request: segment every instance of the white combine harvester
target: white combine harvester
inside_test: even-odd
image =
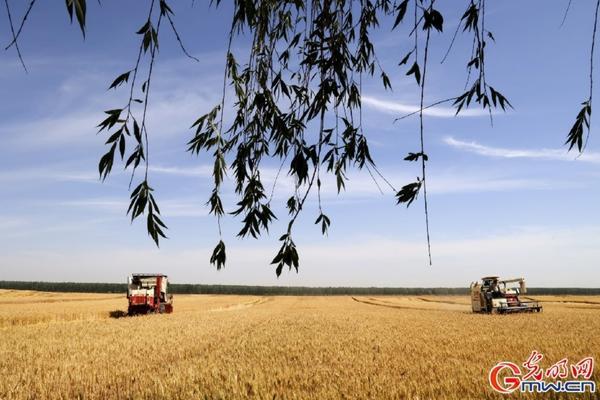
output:
[[[472,308],[473,312],[482,313],[497,313],[502,314],[506,313],[529,312],[542,312],[542,307],[537,301],[522,301],[519,297],[520,294],[526,294],[525,280],[523,278],[507,279],[501,279],[496,276],[490,276],[488,277],[483,277],[480,282],[472,282],[470,286]],[[518,283],[518,287],[508,287],[509,283]]]

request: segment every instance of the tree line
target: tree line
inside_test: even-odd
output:
[[[172,283],[169,289],[172,294],[219,294],[252,295],[293,295],[297,296],[304,295],[469,295],[469,287],[457,287],[453,288],[443,287],[432,288],[382,287],[305,287],[231,285],[187,284]],[[126,293],[127,287],[125,283],[102,283],[19,281],[0,281],[0,289],[25,290],[31,290],[53,292],[104,293]],[[528,288],[528,294],[535,295],[600,295],[600,288]]]

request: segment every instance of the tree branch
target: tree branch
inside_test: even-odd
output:
[[[17,31],[16,35],[13,35],[13,39],[5,48],[5,50],[7,50],[11,47],[16,44],[25,23],[33,7],[37,0],[31,0],[25,14],[24,15],[22,19],[18,30]]]
[[[22,66],[26,73],[28,73],[28,71],[22,56],[17,40],[17,35],[15,32],[14,26],[13,24],[12,17],[9,4],[8,5],[8,0],[4,0],[11,30],[13,41],[10,43],[14,43],[18,56]],[[7,48],[11,46],[9,44],[9,46]]]

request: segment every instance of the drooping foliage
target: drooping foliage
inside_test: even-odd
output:
[[[376,182],[377,178],[393,190],[398,204],[411,205],[421,193],[423,199],[429,259],[431,264],[426,166],[430,160],[426,151],[424,109],[448,101],[456,107],[456,113],[475,105],[489,110],[491,120],[493,108],[506,109],[512,107],[507,97],[491,84],[486,73],[486,52],[496,40],[485,19],[486,0],[468,0],[456,6],[460,22],[453,35],[448,53],[459,36],[472,42],[472,52],[466,57],[467,85],[457,96],[430,104],[424,104],[430,43],[444,33],[444,17],[432,0],[235,0],[224,63],[223,90],[219,103],[191,123],[193,131],[186,150],[202,157],[211,157],[213,164],[213,187],[207,202],[218,223],[219,240],[209,261],[219,269],[226,264],[226,248],[221,231],[221,221],[230,205],[224,205],[221,197],[223,180],[229,175],[234,182],[237,200],[229,214],[241,218],[239,237],[257,237],[268,231],[275,218],[272,203],[277,177],[272,187],[265,187],[261,174],[266,161],[278,161],[279,173],[286,173],[293,178],[296,187],[285,201],[289,223],[280,238],[281,246],[272,261],[278,277],[284,268],[299,270],[299,252],[293,239],[294,225],[311,193],[317,195],[319,211],[315,222],[325,236],[331,223],[321,203],[321,191],[329,175],[339,192],[345,189],[349,168],[366,169]],[[138,31],[139,49],[131,69],[120,73],[110,85],[110,89],[128,88],[129,94],[126,105],[105,111],[106,115],[97,127],[107,134],[107,151],[99,161],[99,177],[106,180],[118,156],[130,170],[132,186],[139,168],[144,171],[132,191],[128,212],[133,220],[145,215],[149,235],[158,244],[167,229],[149,181],[149,134],[146,122],[154,66],[159,50],[159,40],[165,25],[175,36],[184,54],[194,60],[184,46],[175,24],[175,13],[167,0],[139,2],[148,9]],[[368,134],[363,128],[361,98],[363,79],[377,79],[385,89],[391,89],[391,82],[378,59],[376,47],[371,39],[376,29],[394,29],[407,24],[411,45],[398,61],[398,67],[414,79],[420,98],[419,111],[398,118],[419,117],[419,148],[399,158],[420,164],[421,174],[416,180],[397,188],[382,175],[369,151]],[[599,0],[595,9],[590,62],[590,91],[567,138],[568,148],[583,151],[589,132],[592,104],[593,56]],[[77,21],[85,36],[87,0],[65,0],[69,18]],[[13,39],[6,49],[14,46],[25,67],[17,40],[36,0],[31,1],[17,30],[13,23],[9,3],[5,1]],[[247,53],[234,54],[233,43],[241,38],[251,41]],[[231,118],[224,118],[227,93],[232,93],[228,103],[232,103]],[[212,0],[209,6],[219,8],[222,0]]]

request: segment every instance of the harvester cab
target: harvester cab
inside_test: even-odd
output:
[[[128,303],[128,315],[155,313],[171,313],[173,310],[173,299],[172,294],[168,293],[168,276],[161,274],[136,273],[128,277],[127,293]]]
[[[538,312],[542,311],[542,307],[537,301],[522,301],[518,296],[526,293],[526,287],[524,278],[506,279],[501,279],[496,276],[490,276],[488,277],[483,277],[480,282],[472,282],[470,286],[472,308],[473,312],[484,313],[495,313]],[[508,284],[514,284],[517,283],[518,287],[511,286]]]

